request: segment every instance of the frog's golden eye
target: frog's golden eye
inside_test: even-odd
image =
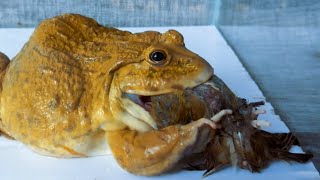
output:
[[[156,50],[152,52],[149,55],[149,60],[154,63],[157,64],[161,64],[166,60],[167,56],[165,52],[160,50]]]

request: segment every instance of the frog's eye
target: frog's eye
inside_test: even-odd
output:
[[[156,64],[158,64],[163,63],[166,59],[167,56],[165,52],[160,50],[158,50],[151,52],[149,55],[149,57],[150,61]]]

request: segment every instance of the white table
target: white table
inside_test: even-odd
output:
[[[108,179],[108,178],[121,179],[200,179],[203,172],[195,171],[181,171],[176,173],[153,177],[141,177],[130,174],[120,168],[111,155],[97,157],[78,159],[58,159],[39,155],[28,149],[21,143],[0,137],[0,179],[57,179],[61,180],[80,179]],[[215,70],[215,73],[239,96],[252,101],[266,100],[264,96],[242,65],[232,50],[214,26],[197,26],[195,27],[171,27],[129,28],[124,29],[134,32],[138,32],[148,30],[155,30],[163,32],[169,29],[176,29],[184,35],[186,46],[191,50],[197,53],[211,63]],[[217,172],[206,179],[213,179],[225,178],[232,179],[301,179],[320,179],[319,173],[311,162],[304,164],[280,162],[275,162],[261,173],[255,173],[253,174],[246,170],[236,169],[231,167]],[[34,29],[0,29],[0,51],[12,58],[17,54],[25,42],[27,41]],[[270,132],[289,132],[288,128],[274,112],[272,105],[269,102],[263,107],[267,110],[267,114],[259,116],[260,119],[269,120],[272,126],[266,130]],[[301,152],[301,148],[293,147],[292,152]]]

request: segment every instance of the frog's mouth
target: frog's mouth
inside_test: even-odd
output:
[[[131,100],[133,102],[144,109],[146,111],[150,113],[151,107],[152,109],[152,105],[151,101],[152,97],[161,95],[161,96],[170,94],[171,92],[167,93],[166,93],[155,95],[143,95],[127,93],[124,93],[127,99]],[[212,77],[207,80],[207,81],[189,89],[193,90],[200,86],[204,85],[205,84],[211,84],[210,81],[212,81],[213,77],[212,75]]]
[[[126,93],[122,93],[122,95],[119,102],[118,100],[119,106],[111,106],[114,108],[118,107],[119,109],[114,112],[118,112],[119,114],[115,116],[121,117],[122,122],[127,125],[130,129],[133,129],[141,132],[145,132],[151,130],[156,130],[158,129],[157,125],[155,121],[152,117],[150,113],[150,102],[151,96],[147,96],[134,94]]]
[[[149,95],[151,96],[145,95],[141,95],[128,93],[124,93],[125,98],[124,98],[127,103],[123,103],[126,110],[133,116],[137,119],[139,119],[151,126],[154,129],[158,129],[163,127],[159,124],[158,120],[154,119],[154,113],[153,113],[156,107],[153,107],[154,104],[157,98],[153,98],[159,96],[161,96],[159,98],[164,100],[171,97],[172,92],[168,92],[170,93],[166,93],[157,95]],[[163,111],[160,112],[162,113],[166,113],[168,112],[164,112],[170,110],[173,104],[169,104],[173,102],[168,99],[169,100],[166,104],[167,108]],[[197,87],[202,85],[206,83],[204,83],[192,88],[189,88],[191,91]],[[129,104],[128,102],[129,100],[130,102]]]
[[[130,128],[142,131],[147,131],[153,129],[157,129],[161,128],[153,116],[153,111],[155,107],[153,107],[154,103],[155,103],[153,99],[157,99],[153,97],[160,96],[165,99],[171,97],[169,96],[165,96],[171,94],[175,92],[166,92],[157,94],[155,93],[151,95],[145,95],[137,94],[129,92],[122,91],[121,101],[122,107],[126,112],[126,113],[132,117],[132,119],[125,122]],[[206,83],[213,77],[211,76],[208,80],[193,87],[186,87],[191,90]],[[170,110],[171,103],[170,105],[170,103],[166,105],[170,108],[166,110]],[[185,90],[183,89],[178,89],[183,91]]]
[[[126,93],[127,98],[134,102],[134,103],[138,105],[148,112],[150,112],[151,106],[151,96],[146,96],[134,94],[130,94]]]

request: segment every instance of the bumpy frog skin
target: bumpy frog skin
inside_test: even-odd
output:
[[[43,21],[38,27],[18,55],[10,62],[4,55],[0,55],[1,75],[0,130],[29,147],[40,154],[57,157],[81,157],[101,155],[105,154],[109,147],[120,165],[129,172],[141,175],[156,175],[173,169],[180,160],[189,154],[200,152],[211,139],[214,123],[204,118],[186,125],[175,125],[160,129],[147,111],[128,97],[134,96],[141,99],[151,96],[169,93],[194,87],[207,81],[213,74],[213,68],[201,57],[185,48],[182,35],[173,29],[162,34],[158,32],[146,32],[133,34],[129,32],[101,26],[92,19],[74,14],[67,14]],[[164,57],[155,61],[149,56],[154,52],[161,52]]]

